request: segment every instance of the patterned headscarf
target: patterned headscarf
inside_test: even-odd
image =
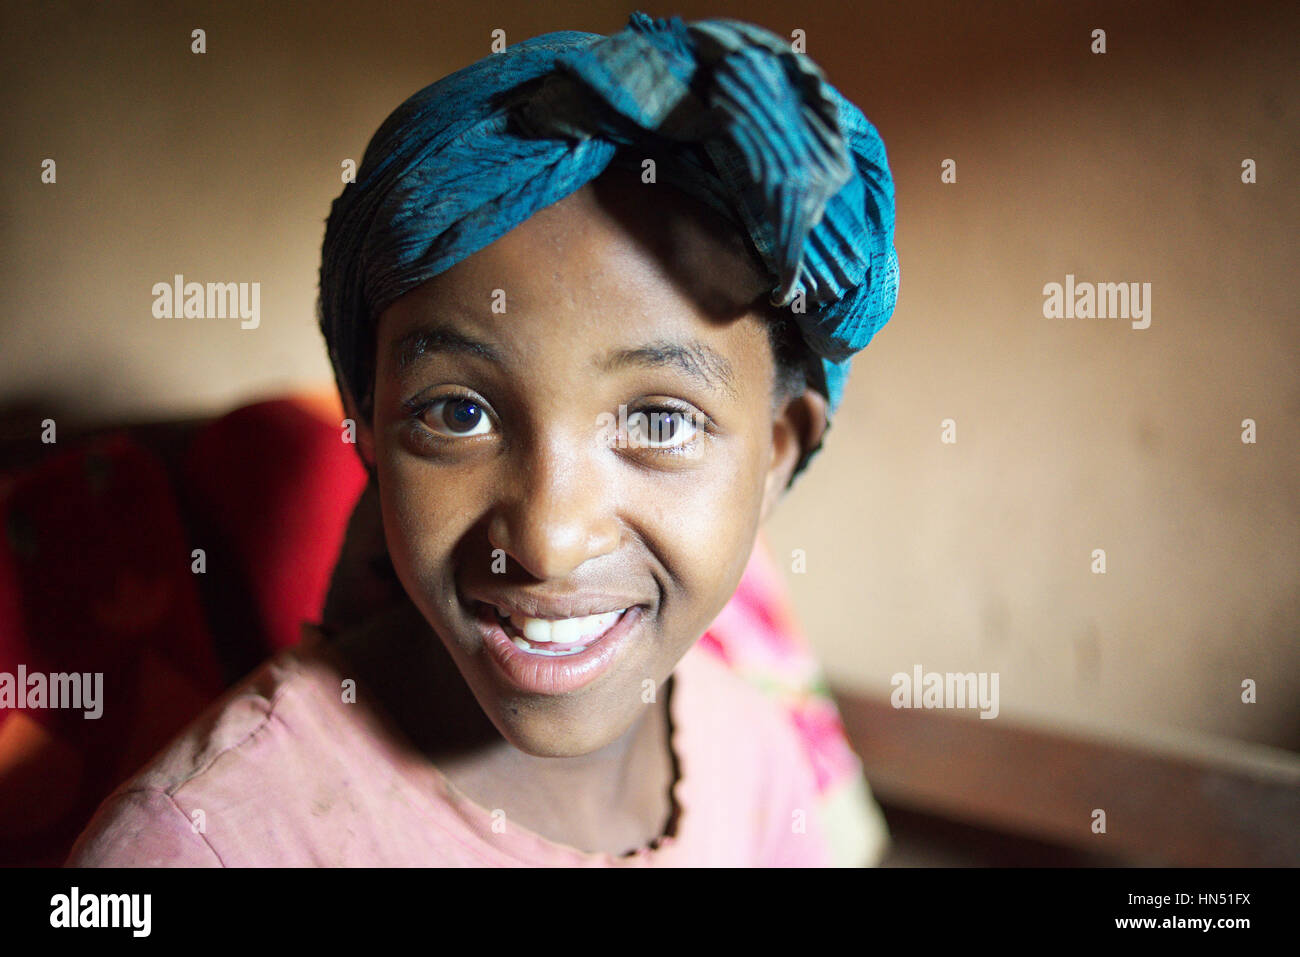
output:
[[[480,249],[639,151],[662,158],[656,174],[711,207],[748,238],[771,278],[770,303],[786,309],[812,356],[813,386],[826,394],[832,415],[840,402],[852,354],[865,347],[894,311],[899,273],[894,243],[894,189],[883,142],[861,111],[836,90],[813,61],[770,32],[740,21],[657,19],[635,11],[624,29],[609,36],[565,30],[530,38],[459,70],[411,96],[386,119],[369,144],[358,175],[332,204],[322,251],[319,318],[340,389],[346,388],[368,416],[374,364],[374,322],[390,303]]]

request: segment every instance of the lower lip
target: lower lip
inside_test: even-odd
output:
[[[498,621],[494,609],[481,603],[476,611],[477,623],[490,658],[507,681],[520,690],[531,693],[557,695],[575,691],[593,682],[608,670],[641,621],[643,614],[642,606],[632,606],[604,633],[579,653],[555,657],[530,654],[516,646]]]

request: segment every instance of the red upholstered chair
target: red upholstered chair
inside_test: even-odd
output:
[[[0,708],[0,865],[59,865],[98,803],[158,751],[230,684],[272,653],[297,641],[301,619],[317,620],[347,521],[366,476],[352,450],[339,439],[338,419],[327,400],[297,397],[256,403],[187,430],[180,457],[169,464],[149,447],[149,429],[124,429],[76,442],[0,482],[0,673],[103,673],[103,715],[87,720],[80,711]]]
[[[80,709],[0,708],[0,864],[59,864],[88,815],[113,786],[133,772],[220,691],[223,683],[190,568],[189,546],[165,470],[157,456],[121,432],[54,456],[5,483],[0,508],[0,672],[102,673],[102,716],[89,720]]]
[[[191,441],[182,466],[186,513],[190,518],[197,547],[209,546],[207,590],[212,594],[211,612],[215,627],[225,638],[225,656],[237,678],[270,654],[297,643],[303,619],[318,619],[351,512],[366,483],[366,474],[352,446],[342,439],[342,414],[327,403],[310,404],[297,400],[280,399],[244,406],[201,428]]]

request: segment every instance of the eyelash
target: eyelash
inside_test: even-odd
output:
[[[698,423],[696,434],[689,443],[661,447],[646,445],[641,449],[663,456],[683,455],[695,449],[704,436],[715,434],[715,424],[708,414],[690,405],[665,402],[656,403],[629,408],[627,413],[629,417],[636,413],[650,414],[656,412],[678,413]],[[418,397],[404,401],[403,407],[412,422],[419,430],[421,439],[445,442],[455,442],[463,438],[475,438],[479,436],[466,436],[455,438],[437,432],[426,425],[423,420],[428,411],[442,403],[465,400],[476,403],[493,423],[494,430],[497,426],[495,416],[488,411],[488,405],[476,396],[466,391],[459,390],[429,398]]]

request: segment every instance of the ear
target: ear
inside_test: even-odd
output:
[[[374,448],[374,438],[371,420],[360,414],[349,389],[341,388],[340,390],[345,416],[355,424],[355,432],[358,450],[365,466],[373,480],[376,472],[376,460]]]
[[[759,522],[765,522],[773,507],[781,499],[800,460],[820,443],[828,424],[828,405],[826,397],[812,388],[804,391],[786,401],[774,418],[772,426],[773,455],[767,476]]]

